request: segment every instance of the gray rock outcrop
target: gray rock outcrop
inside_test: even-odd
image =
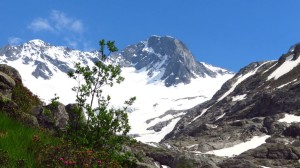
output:
[[[35,107],[35,113],[38,119],[42,126],[47,128],[49,129],[53,129],[64,130],[67,126],[69,121],[69,117],[67,111],[66,113],[65,106],[62,104],[60,103],[56,106],[52,106],[54,105],[50,104],[44,107],[40,106],[41,107]]]

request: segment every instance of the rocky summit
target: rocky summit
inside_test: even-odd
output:
[[[198,77],[203,77],[207,76],[211,77],[215,77],[219,74],[231,74],[232,72],[220,68],[214,69],[208,67],[205,63],[197,62],[192,54],[189,50],[184,43],[179,40],[169,36],[151,36],[151,37],[134,45],[131,45],[122,50],[121,52],[113,56],[116,58],[121,57],[120,64],[124,66],[134,66],[137,70],[146,69],[149,77],[156,76],[155,80],[160,80],[164,81],[165,85],[168,86],[177,85],[175,84],[183,83],[187,84],[191,82],[191,79],[194,79]]]

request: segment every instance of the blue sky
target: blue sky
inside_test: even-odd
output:
[[[0,47],[9,44],[19,44],[34,39],[41,39],[54,45],[62,45],[77,49],[87,50],[98,49],[98,43],[99,39],[115,40],[119,49],[146,39],[151,35],[169,35],[181,40],[187,45],[198,61],[202,61],[234,71],[238,70],[251,62],[277,59],[293,44],[300,42],[300,1],[296,0],[191,0],[187,1],[181,0],[153,0],[149,1],[135,0],[92,0],[86,1],[72,0],[28,0],[24,1],[16,0],[2,0],[0,14]]]

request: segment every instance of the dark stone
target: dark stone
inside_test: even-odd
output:
[[[283,131],[283,135],[292,137],[296,137],[295,138],[300,136],[300,124],[298,123],[294,123],[291,125]]]
[[[74,126],[78,126],[87,122],[86,118],[83,111],[78,111],[78,107],[77,104],[68,104],[65,108],[67,113],[69,117],[69,124],[74,127]],[[79,123],[76,122],[80,121],[79,122]]]
[[[2,72],[0,72],[0,94],[8,99],[11,99],[12,97],[12,90],[13,88],[16,84],[14,80],[9,76],[6,74]]]
[[[20,121],[25,124],[31,126],[39,128],[38,127],[40,126],[38,121],[36,117],[32,115],[25,113],[19,113],[19,117],[18,115],[19,119],[18,117],[19,121]]]
[[[31,110],[31,114],[35,116],[38,116],[43,112],[44,108],[40,105],[41,106],[34,106]]]
[[[153,131],[158,132],[162,130],[162,128],[166,127],[172,120],[173,119],[169,120],[168,120],[160,122],[156,124],[155,125],[148,128],[146,129],[149,130],[155,130]]]

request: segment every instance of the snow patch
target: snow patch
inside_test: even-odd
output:
[[[239,95],[232,97],[232,101],[236,102],[234,101],[240,101],[246,99],[247,94],[242,94],[244,95]]]
[[[207,112],[207,111],[211,106],[207,108],[203,110],[202,110],[201,114],[195,117],[192,121],[187,124],[189,125],[190,124],[199,118]]]
[[[185,147],[187,148],[192,148],[198,146],[198,144],[195,144],[191,145]]]
[[[285,114],[284,118],[278,120],[278,122],[286,122],[287,123],[300,122],[300,116],[298,116],[291,114]]]
[[[154,51],[152,47],[144,47],[142,50],[142,51],[152,53],[154,53]]]
[[[146,143],[147,145],[157,148],[159,146],[157,144],[153,143],[149,142],[151,143]]]
[[[294,80],[282,85],[277,87],[279,89],[284,87],[292,83],[297,81],[297,79],[294,79]]]
[[[143,128],[141,129],[144,129],[137,133],[143,132],[141,133],[145,132],[144,134],[140,134],[140,137],[137,137],[136,140],[146,143],[144,142],[160,142],[165,136],[167,134],[173,130],[176,124],[180,119],[181,118],[174,118],[167,126],[163,127],[161,131],[160,132],[156,132],[152,130],[150,131]],[[131,122],[133,128],[134,126],[137,130],[137,125],[133,125]]]
[[[170,168],[170,167],[165,165],[161,165],[162,167],[163,168]]]
[[[168,149],[171,149],[173,147],[167,143],[164,143]]]
[[[276,80],[280,77],[284,75],[289,72],[294,68],[300,63],[300,57],[296,60],[287,60],[279,67],[272,73],[268,76],[267,80],[273,79],[274,78]]]
[[[260,137],[259,136],[255,136],[249,141],[247,141],[243,143],[238,144],[232,147],[216,150],[211,151],[204,153],[207,154],[213,154],[217,156],[226,157],[233,157],[242,153],[248,150],[253,149],[265,143],[265,140],[271,136],[269,135],[265,135]]]
[[[218,117],[217,117],[215,121],[216,121],[222,118],[227,114],[225,113],[223,113],[223,114]]]

